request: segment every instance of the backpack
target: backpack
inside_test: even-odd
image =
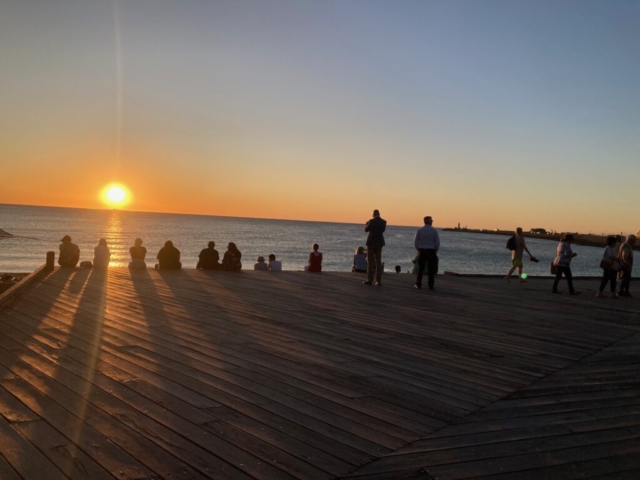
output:
[[[514,250],[516,250],[516,240],[515,236],[513,236],[509,238],[506,244],[506,248],[513,251]]]

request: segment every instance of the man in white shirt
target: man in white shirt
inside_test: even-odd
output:
[[[269,258],[269,260],[268,267],[270,271],[282,271],[282,266],[281,262],[276,260],[276,256],[274,254],[270,254],[268,258]]]
[[[438,261],[437,252],[440,246],[440,243],[438,231],[432,227],[433,220],[431,216],[426,216],[424,219],[425,226],[417,230],[414,242],[414,245],[419,254],[417,279],[414,288],[421,289],[424,270],[426,265],[428,277],[428,286],[430,290],[434,290],[434,284]]]

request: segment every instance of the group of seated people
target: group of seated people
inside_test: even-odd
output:
[[[234,243],[230,241],[221,263],[219,253],[215,248],[215,242],[210,241],[207,247],[200,252],[196,269],[211,270],[239,271],[242,267],[241,259],[242,254]],[[180,251],[174,246],[172,241],[167,240],[156,256],[158,262],[154,268],[162,270],[179,270],[182,266],[180,259]],[[59,265],[67,267],[74,267],[78,264],[80,253],[78,246],[72,243],[70,235],[65,235],[60,246]],[[142,244],[142,239],[136,238],[134,244],[129,250],[131,256],[130,269],[147,269],[146,261],[147,250]],[[94,259],[91,266],[95,268],[107,268],[109,264],[111,255],[106,239],[102,238],[94,250]],[[319,250],[319,244],[313,244],[308,260],[304,270],[310,272],[322,272],[323,255]],[[275,254],[270,254],[266,263],[264,256],[259,256],[253,270],[274,271],[282,271],[282,263],[276,259]],[[365,247],[359,246],[354,253],[352,272],[367,273],[367,257]],[[86,262],[88,267],[92,262]],[[400,271],[398,266],[395,271]]]
[[[276,259],[276,257],[273,253],[268,256],[269,262],[265,264],[265,260],[263,256],[259,256],[257,259],[257,263],[254,266],[254,270],[261,271],[282,271],[282,263]]]

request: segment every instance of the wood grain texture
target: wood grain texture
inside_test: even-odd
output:
[[[385,275],[382,288],[363,286],[360,274],[283,272],[132,271],[116,268],[107,270],[61,269],[41,275],[0,310],[0,476],[11,478],[87,478],[213,478],[244,479],[575,478],[629,476],[640,471],[640,306],[636,299],[618,301],[550,294],[550,280],[533,280],[524,284],[497,279],[438,276],[435,291],[413,290],[412,275]],[[578,288],[595,290],[598,281],[576,281]]]

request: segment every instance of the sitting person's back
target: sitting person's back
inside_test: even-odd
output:
[[[215,242],[211,241],[208,244],[208,248],[202,250],[199,255],[199,260],[197,264],[196,269],[210,270],[216,270],[220,268],[219,258],[219,254],[215,248]]]
[[[257,262],[254,266],[254,270],[264,271],[268,271],[268,266],[265,262],[265,258],[261,256],[257,258]]]
[[[159,263],[159,269],[172,270],[176,270],[181,269],[180,255],[180,251],[173,245],[172,241],[167,241],[164,247],[161,248],[157,256]]]
[[[276,260],[276,256],[274,254],[270,254],[269,256],[269,260],[268,267],[270,271],[282,271],[282,264],[281,262]]]
[[[94,249],[94,253],[93,268],[108,268],[110,262],[110,258],[111,254],[109,249],[107,245],[106,239],[101,238],[98,245]]]
[[[322,261],[323,257],[321,252],[319,252],[319,244],[314,244],[312,248],[313,250],[309,255],[308,264],[305,270],[311,272],[321,272],[322,268]]]
[[[241,253],[233,242],[228,243],[228,250],[225,252],[222,263],[222,269],[229,271],[237,271],[241,270],[242,266],[241,259],[242,255]]]
[[[133,246],[129,250],[132,260],[129,264],[129,268],[140,269],[146,269],[146,265],[145,261],[147,250],[142,244],[143,242],[141,238],[136,238]]]
[[[70,235],[65,235],[61,241],[62,242],[59,247],[60,252],[58,260],[59,265],[63,267],[75,267],[79,260],[80,252],[79,248],[76,244],[72,243]]]
[[[352,272],[367,273],[367,260],[364,248],[365,247],[359,246],[356,250],[353,261]]]

